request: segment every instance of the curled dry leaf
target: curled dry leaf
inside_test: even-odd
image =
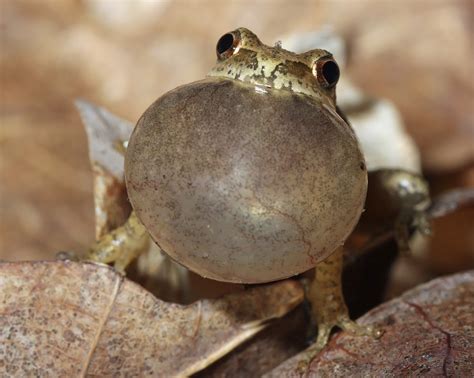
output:
[[[163,376],[189,375],[205,367],[265,327],[269,320],[283,316],[303,300],[303,290],[297,282],[289,280],[266,286],[256,287],[241,293],[229,295],[217,300],[202,300],[187,306],[167,303],[157,299],[138,285],[124,278],[108,267],[94,264],[57,261],[49,262],[5,263],[0,265],[0,367],[9,376],[50,376],[109,375],[138,376],[142,375]]]
[[[430,209],[432,216],[436,217],[432,224],[433,231],[432,236],[429,240],[429,253],[423,261],[424,266],[439,274],[450,274],[459,271],[464,270],[468,267],[474,268],[474,175],[472,174],[471,188],[464,188],[441,194]],[[449,249],[449,253],[445,252]],[[474,167],[472,171],[474,174]]]
[[[204,370],[198,373],[195,378],[243,377],[259,377],[275,368],[282,363],[303,350],[307,345],[307,327],[309,322],[303,306],[299,307],[261,332],[255,337],[247,341],[219,360]]]
[[[436,198],[433,203],[430,207],[429,212],[431,218],[439,218],[454,212],[458,209],[463,207],[474,206],[474,188],[463,188],[454,190],[444,193]]]
[[[309,365],[306,375],[311,377],[322,376],[418,376],[422,375],[435,376],[471,376],[474,369],[474,319],[472,312],[474,305],[474,271],[437,279],[420,286],[389,302],[384,303],[360,318],[358,322],[362,324],[372,324],[383,329],[385,333],[377,340],[367,337],[354,336],[346,332],[342,332],[333,337],[328,345]],[[305,356],[303,352],[269,373],[267,377],[299,376],[298,363]]]
[[[90,160],[94,175],[94,196],[97,238],[124,223],[131,209],[127,199],[127,195],[123,177],[124,173],[124,142],[128,140],[133,130],[133,124],[118,117],[104,109],[82,100],[77,100],[76,105],[80,113],[88,138]]]

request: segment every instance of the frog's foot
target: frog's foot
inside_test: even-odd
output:
[[[86,257],[86,260],[107,264],[114,263],[114,267],[120,274],[125,274],[125,270],[130,263],[144,251],[145,251],[149,244],[149,236],[145,228],[139,221],[134,212],[132,212],[129,218],[124,225],[114,230],[100,238],[89,250]]]
[[[71,251],[60,251],[56,253],[56,259],[62,261],[79,261],[80,259],[78,255],[75,252]]]
[[[375,328],[371,325],[361,325],[350,319],[347,312],[341,313],[339,317],[335,321],[327,323],[323,323],[318,325],[318,336],[316,342],[313,344],[315,349],[319,351],[324,348],[329,340],[330,332],[334,327],[338,327],[343,330],[358,336],[369,336],[374,338],[378,338],[382,335],[382,331],[377,328]]]
[[[305,352],[305,358],[299,364],[300,373],[306,371],[310,363],[315,357],[328,343],[331,331],[334,327],[338,327],[345,331],[362,336],[369,336],[377,338],[381,336],[382,332],[371,326],[357,324],[349,318],[347,307],[343,299],[341,278],[343,265],[342,246],[325,260],[315,267],[315,277],[307,293],[307,297],[311,304],[312,308],[312,314],[318,325],[318,335],[315,343],[308,348]]]
[[[415,225],[417,231],[424,235],[428,236],[432,234],[432,229],[430,220],[426,211],[420,211],[415,214],[414,219],[414,227]]]
[[[420,211],[416,211],[412,216],[408,217],[402,213],[398,218],[395,223],[395,237],[399,251],[406,256],[411,256],[411,251],[409,243],[410,235],[410,229],[413,229],[423,235],[431,235],[431,225],[427,215],[426,211],[422,210]]]
[[[318,324],[318,335],[316,341],[304,351],[305,357],[299,361],[298,369],[301,374],[306,372],[310,364],[318,354],[322,351],[329,341],[331,331],[334,327],[338,327],[343,330],[358,336],[369,336],[374,338],[378,338],[382,336],[382,331],[379,329],[370,325],[361,325],[350,319],[347,313],[340,315],[340,317],[332,322]]]

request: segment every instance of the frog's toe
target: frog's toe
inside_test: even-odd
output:
[[[298,361],[297,370],[298,375],[303,376],[305,376],[311,363],[317,355],[322,349],[322,348],[317,345],[317,343],[315,343],[306,349],[304,353],[304,357],[302,358]]]
[[[147,232],[136,216],[133,211],[125,224],[104,235],[90,247],[85,259],[91,261],[106,264],[113,263],[116,270],[124,276],[127,266],[143,252],[148,248],[150,240]]]
[[[79,261],[80,259],[77,253],[72,251],[58,251],[55,256],[57,260],[64,261]]]
[[[383,332],[382,330],[378,328],[371,325],[363,325],[359,324],[354,321],[347,318],[335,325],[339,326],[343,330],[358,336],[369,336],[374,338],[378,338],[382,336]]]
[[[318,325],[318,335],[316,340],[312,347],[319,350],[323,349],[325,347],[329,340],[330,333],[333,328],[337,327],[341,329],[354,335],[361,336],[369,336],[374,338],[378,338],[383,334],[382,330],[372,325],[363,325],[351,320],[347,314],[342,314],[339,318],[334,321],[323,323]]]
[[[305,375],[311,363],[315,358],[326,346],[329,340],[331,331],[334,327],[338,327],[345,331],[357,336],[367,336],[378,339],[382,336],[383,332],[380,328],[369,325],[362,325],[352,321],[349,317],[345,317],[335,322],[325,323],[318,325],[318,335],[315,342],[305,350],[303,358],[298,363],[297,371],[301,375]]]
[[[114,268],[116,272],[123,276],[127,275],[125,269],[126,271],[127,266],[122,264],[118,264],[116,263],[118,262],[114,263]]]
[[[430,220],[429,221],[427,214],[424,212],[420,212],[422,213],[417,214],[415,218],[415,222],[416,228],[421,234],[428,236],[432,234],[432,228]]]

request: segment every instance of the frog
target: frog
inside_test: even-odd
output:
[[[125,157],[125,180],[132,211],[126,223],[99,239],[90,249],[86,259],[103,263],[112,263],[120,273],[146,248],[151,238],[162,250],[178,263],[204,277],[219,281],[246,284],[268,283],[297,276],[314,268],[314,279],[307,286],[306,294],[318,330],[317,337],[308,354],[312,357],[325,346],[334,326],[359,335],[381,337],[382,331],[370,325],[361,325],[350,319],[341,288],[344,243],[358,223],[365,206],[369,180],[363,153],[351,125],[336,104],[336,86],[341,72],[331,53],[321,48],[298,54],[283,49],[281,45],[267,46],[249,29],[239,28],[223,35],[216,44],[217,62],[204,79],[178,87],[159,97],[140,117],[129,139],[123,146]],[[399,224],[409,228],[414,218],[402,217]],[[388,172],[384,179],[402,177],[400,172]]]

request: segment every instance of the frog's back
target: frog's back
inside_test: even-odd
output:
[[[306,271],[325,258],[344,241],[355,225],[361,213],[366,191],[366,175],[364,161],[352,130],[333,110],[303,95],[214,77],[177,88],[158,99],[142,116],[130,140],[126,158],[126,179],[129,196],[134,209],[157,243],[175,260],[204,276],[223,281],[252,283],[273,281]]]

